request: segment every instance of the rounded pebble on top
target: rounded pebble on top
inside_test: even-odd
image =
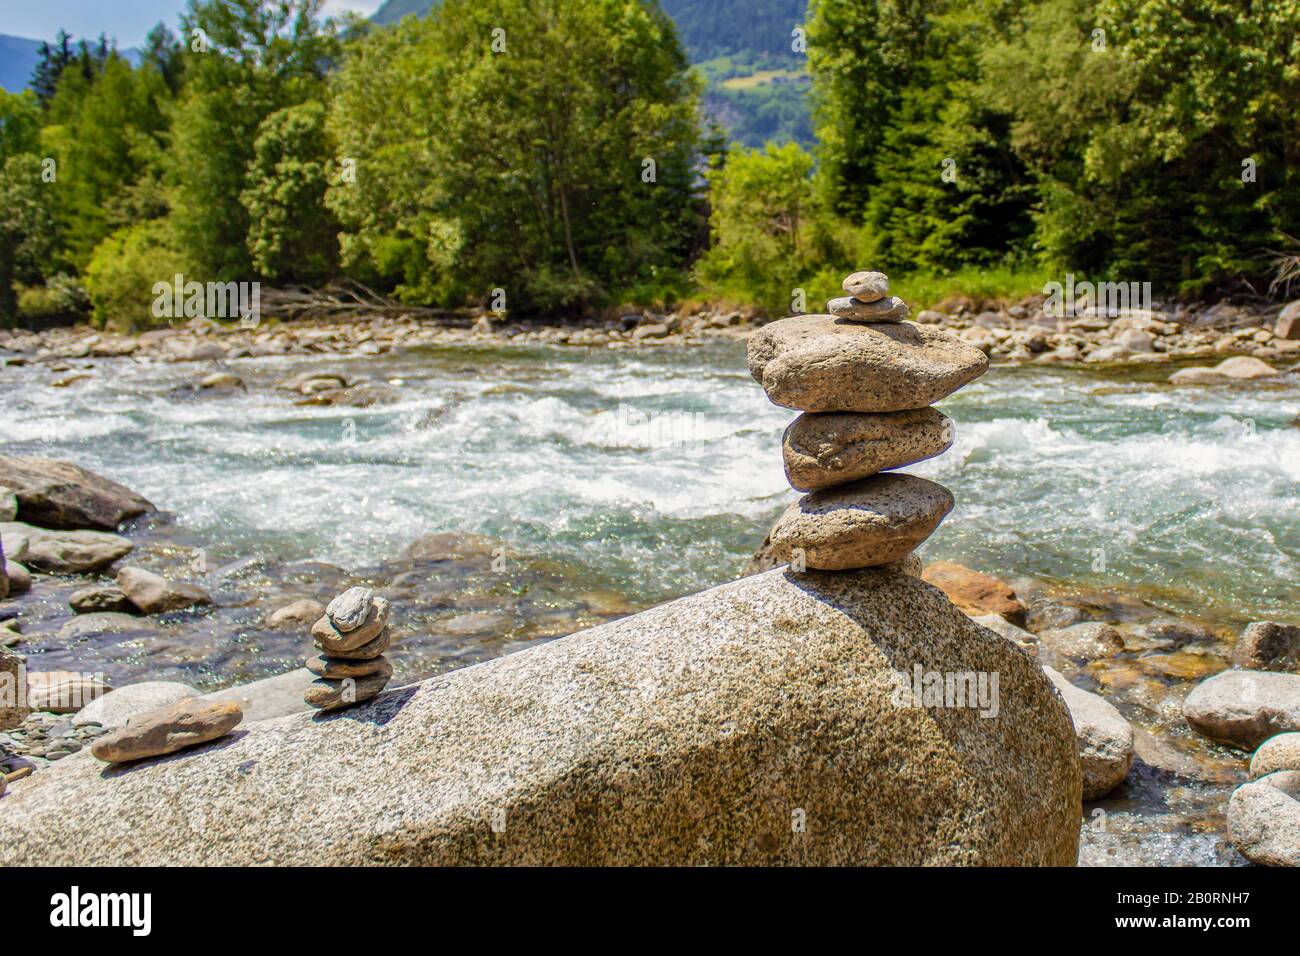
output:
[[[889,285],[887,276],[883,273],[872,271],[859,271],[848,276],[842,283],[842,288],[851,296],[863,302],[872,302],[882,298],[889,293]]]
[[[365,622],[371,610],[375,594],[371,588],[358,586],[349,589],[331,601],[326,610],[327,616],[338,631],[345,633],[356,630]]]

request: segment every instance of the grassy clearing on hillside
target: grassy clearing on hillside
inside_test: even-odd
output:
[[[807,74],[801,71],[780,69],[759,71],[747,76],[738,76],[723,81],[721,85],[725,88],[735,90],[752,89],[759,86],[769,85],[781,79],[790,80],[797,80],[801,78],[807,78]]]

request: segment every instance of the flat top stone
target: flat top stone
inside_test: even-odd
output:
[[[811,315],[775,321],[752,334],[748,344],[748,369],[774,404],[811,412],[892,412],[929,406],[984,374],[990,360],[981,350],[937,328],[910,323],[862,324],[826,315]]]
[[[951,446],[955,438],[955,427],[949,418],[932,407],[893,413],[829,413],[800,415],[784,432],[782,444],[783,459],[787,477],[793,487],[802,491],[813,491],[863,478],[879,472],[912,464],[941,454]]]
[[[91,753],[98,759],[112,764],[165,755],[220,738],[235,728],[243,718],[239,705],[227,702],[217,703],[188,698],[166,706],[130,717],[125,725],[97,739],[91,746]]]
[[[374,598],[374,592],[372,588],[359,586],[349,589],[332,600],[326,608],[326,613],[334,627],[343,634],[356,630],[363,624],[370,613]]]

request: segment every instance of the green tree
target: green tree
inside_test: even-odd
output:
[[[733,148],[725,163],[711,172],[712,201],[711,228],[712,246],[696,266],[700,279],[718,292],[751,296],[774,315],[790,311],[795,290],[803,286],[824,263],[846,259],[812,179],[814,157],[794,143],[782,145],[769,144],[764,150]]]
[[[261,122],[273,112],[321,96],[326,74],[341,51],[336,22],[319,18],[323,0],[192,0],[181,31],[191,44],[184,57],[185,87],[173,115],[170,162],[173,191],[173,220],[180,246],[195,268],[213,280],[232,280],[251,273],[253,267],[247,244],[252,219],[241,201]]]
[[[693,168],[698,146],[697,90],[672,26],[657,6],[629,0],[450,0],[424,20],[407,19],[392,30],[378,31],[351,51],[337,80],[330,123],[344,157],[357,158],[357,180],[332,186],[328,199],[344,224],[343,253],[348,266],[386,279],[409,299],[487,299],[495,287],[505,289],[511,309],[579,308],[614,290],[684,264],[700,222]]]
[[[10,321],[17,319],[17,295],[16,284],[38,282],[44,277],[57,249],[57,225],[50,208],[50,184],[42,180],[42,166],[40,158],[31,154],[19,154],[8,157],[0,171],[0,318]]]
[[[42,113],[38,98],[30,90],[14,94],[0,89],[0,164],[10,157],[21,153],[36,152],[39,144],[39,133],[42,123]]]
[[[271,113],[260,126],[241,201],[251,220],[247,243],[256,270],[272,280],[315,281],[332,274],[337,260],[337,221],[324,203],[332,155],[325,127],[325,108],[315,100]]]

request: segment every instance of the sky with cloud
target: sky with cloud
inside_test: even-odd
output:
[[[61,27],[74,36],[95,37],[102,33],[117,39],[118,47],[125,48],[139,45],[153,26],[162,20],[175,30],[181,13],[187,6],[186,0],[0,0],[0,33],[35,39],[52,39]],[[383,0],[325,0],[326,13],[334,14],[350,11],[371,15]]]

